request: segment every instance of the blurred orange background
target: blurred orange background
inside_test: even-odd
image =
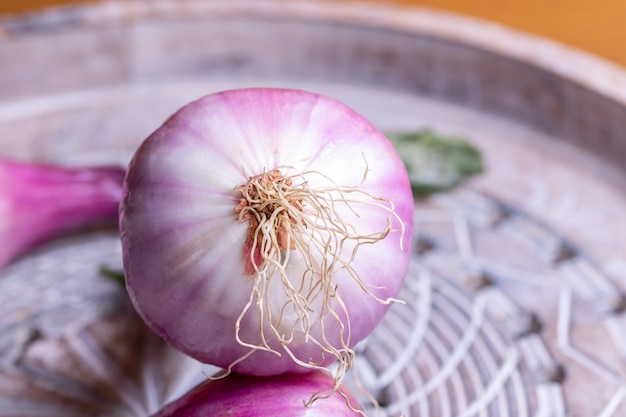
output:
[[[588,52],[626,67],[626,0],[362,0],[362,1],[433,7],[439,9],[489,20],[520,30],[551,39]],[[0,0],[0,14],[28,12],[51,6],[78,3],[78,0]],[[353,0],[335,0],[339,1],[355,1]]]

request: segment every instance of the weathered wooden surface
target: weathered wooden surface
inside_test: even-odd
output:
[[[411,303],[393,309],[385,324],[362,348],[361,371],[366,386],[385,403],[387,415],[434,416],[624,415],[626,409],[623,289],[626,284],[626,136],[626,75],[609,65],[546,42],[468,20],[426,11],[315,2],[247,1],[117,2],[69,9],[0,23],[0,154],[28,160],[44,160],[67,164],[126,163],[136,145],[182,104],[201,95],[227,88],[264,85],[304,88],[337,97],[367,116],[383,130],[434,129],[442,133],[466,137],[482,149],[489,170],[462,190],[417,206],[417,239],[433,242],[433,249],[417,255],[404,295]],[[144,415],[200,378],[203,367],[180,357],[144,334],[119,290],[96,273],[100,263],[119,265],[119,248],[114,234],[70,239],[48,247],[13,265],[0,277],[0,416]],[[185,364],[180,373],[170,373],[172,365]],[[141,359],[128,362],[132,352]]]

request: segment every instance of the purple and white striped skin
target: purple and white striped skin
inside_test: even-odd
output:
[[[323,366],[342,358],[349,362],[353,346],[374,330],[400,289],[408,269],[413,219],[414,203],[405,166],[386,137],[361,116],[336,100],[299,90],[254,88],[227,91],[206,96],[183,107],[145,140],[136,153],[128,169],[120,212],[120,225],[127,287],[134,306],[149,326],[175,348],[203,362],[255,376],[310,371],[310,367]],[[317,190],[342,187],[343,195],[333,191],[322,196],[340,200],[342,196],[353,200],[350,207],[335,200],[332,209],[339,218],[328,219],[316,216],[307,199],[287,206],[296,215],[276,236],[284,241],[275,261],[285,263],[279,272],[262,275],[254,268],[264,265],[259,248],[253,249],[251,221],[242,221],[238,212],[243,206],[241,186],[255,176],[278,169],[300,186]],[[298,288],[312,268],[322,271],[329,254],[316,251],[315,243],[297,240],[329,221],[349,223],[358,236],[378,234],[375,242],[365,243],[345,238],[336,252],[341,259],[325,278],[336,297],[323,293],[311,296],[317,281],[308,282],[309,288]],[[329,239],[334,246],[342,237],[323,232],[314,239]],[[306,298],[308,304],[302,309],[294,308],[294,296],[299,303]],[[288,298],[285,282],[297,289]],[[351,251],[359,246],[353,260]]]
[[[116,167],[74,168],[37,164],[31,164],[4,159],[0,159],[0,257],[0,268],[34,247],[49,240],[90,227],[99,226],[113,227],[117,225],[119,208],[125,171]]]
[[[205,381],[177,400],[167,405],[152,417],[199,417],[218,416],[241,417],[357,417],[360,409],[358,404],[344,388],[328,397],[316,400],[309,406],[305,405],[314,394],[327,392],[333,385],[332,379],[327,375],[320,372],[312,372],[304,374],[288,374],[266,377],[248,376],[232,374],[222,379]]]

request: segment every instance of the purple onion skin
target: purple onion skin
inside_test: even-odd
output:
[[[217,417],[221,416],[238,417],[353,417],[360,415],[355,410],[360,410],[358,403],[341,387],[341,392],[335,392],[328,398],[320,398],[308,407],[304,405],[314,394],[331,389],[334,382],[327,375],[316,371],[304,374],[286,374],[269,377],[259,377],[231,374],[221,379],[205,381],[176,401],[167,405],[152,417]]]
[[[233,372],[261,376],[311,371],[290,356],[268,324],[270,314],[265,310],[261,333],[256,299],[240,323],[239,334],[248,345],[241,344],[235,339],[236,323],[252,293],[256,278],[246,273],[249,262],[249,223],[238,221],[236,209],[243,198],[237,187],[247,182],[251,176],[289,165],[299,172],[319,172],[342,186],[358,186],[364,192],[393,201],[397,217],[391,217],[394,232],[374,244],[361,246],[352,265],[354,272],[378,298],[396,297],[404,281],[410,257],[414,203],[405,166],[390,141],[367,120],[346,106],[330,98],[297,90],[252,88],[221,92],[201,98],[184,106],[147,138],[137,150],[129,166],[120,211],[120,227],[127,290],[135,308],[150,328],[175,348],[200,361],[224,368],[234,365]],[[318,305],[311,309],[309,336],[302,333],[291,309],[296,303],[287,304],[285,291],[272,283],[267,298],[272,320],[282,315],[281,336],[294,334],[289,349],[300,361],[326,366],[337,359],[311,341],[311,337],[338,348],[351,347],[371,333],[390,306],[365,293],[346,269],[339,267],[334,275],[345,309],[332,299],[335,316]],[[388,212],[357,204],[358,217],[344,207],[340,208],[350,224],[358,224],[359,234],[376,233],[386,228]],[[289,260],[293,281],[298,282],[306,265],[304,251],[292,251]],[[265,341],[274,352],[256,350],[250,357],[251,345],[261,345]],[[320,294],[311,303],[324,302]],[[311,176],[312,181],[324,182],[317,176]],[[351,193],[349,198],[365,198]],[[349,332],[349,341],[341,340]]]
[[[118,167],[73,168],[40,164],[31,164],[4,159],[0,159],[0,212],[2,216],[0,223],[0,267],[4,266],[40,244],[59,237],[91,227],[115,227],[118,219],[119,205],[122,194],[122,187],[125,171]]]

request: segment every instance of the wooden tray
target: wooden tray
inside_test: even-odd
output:
[[[0,21],[0,155],[67,164],[126,163],[136,146],[181,104],[210,92],[241,86],[278,86],[302,88],[333,96],[352,106],[385,131],[428,128],[471,140],[484,154],[488,172],[462,188],[416,205],[418,252],[402,297],[411,302],[393,309],[383,325],[362,347],[358,368],[366,387],[381,401],[381,416],[616,416],[626,414],[624,286],[626,282],[626,74],[618,68],[587,55],[492,24],[433,11],[368,4],[309,1],[186,1],[111,2],[62,8]],[[212,370],[165,347],[138,323],[121,289],[98,274],[98,266],[120,267],[119,246],[115,233],[100,233],[57,241],[0,272],[0,416],[145,416],[190,387]]]

